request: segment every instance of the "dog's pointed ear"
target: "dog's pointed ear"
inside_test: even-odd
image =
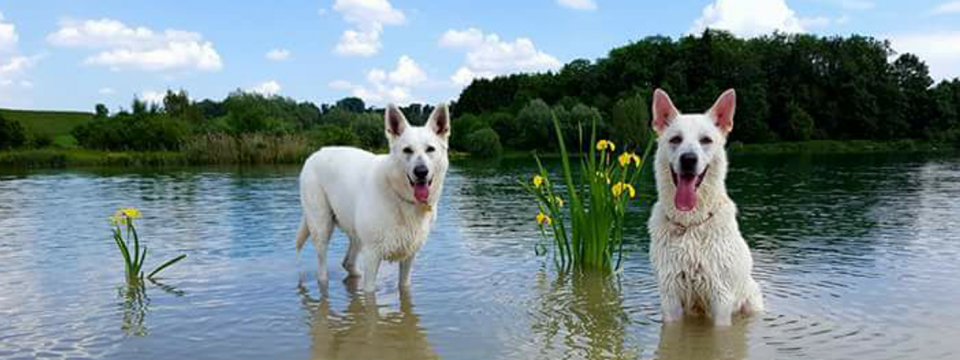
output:
[[[716,125],[721,131],[725,135],[729,134],[733,127],[733,121],[736,105],[736,94],[734,89],[728,89],[717,99],[715,103],[708,112],[709,116],[714,120]]]
[[[385,110],[385,131],[388,139],[392,140],[402,135],[405,130],[409,125],[402,111],[393,104],[388,104]]]
[[[666,92],[660,89],[656,89],[654,92],[652,106],[652,126],[658,135],[666,128],[669,126],[670,122],[679,116],[679,112],[674,105]]]
[[[434,133],[445,141],[448,140],[450,133],[450,114],[448,106],[446,103],[439,103],[430,116],[427,125]]]

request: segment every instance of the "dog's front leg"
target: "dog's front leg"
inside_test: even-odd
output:
[[[381,260],[380,256],[374,251],[364,251],[363,254],[364,267],[363,284],[363,291],[369,293],[375,292],[376,286],[377,275]]]
[[[669,293],[665,292],[661,292],[661,310],[664,323],[676,322],[683,318],[683,307],[678,294],[674,293]]]
[[[724,327],[731,326],[732,322],[732,315],[734,308],[734,303],[732,300],[724,298],[715,298],[711,300],[711,315],[715,326],[719,326]]]
[[[400,265],[399,288],[409,288],[411,284],[411,276],[412,268],[415,257],[415,255],[410,255],[407,259],[400,261]]]

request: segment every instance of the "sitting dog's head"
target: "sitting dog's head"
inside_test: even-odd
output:
[[[726,90],[706,113],[685,115],[680,113],[673,104],[666,92],[658,89],[654,92],[652,107],[652,125],[657,134],[658,144],[656,161],[658,182],[662,189],[673,190],[673,202],[676,209],[684,212],[694,210],[701,195],[700,190],[705,178],[723,183],[726,170],[726,160],[724,150],[727,136],[732,129],[736,100],[734,89]]]
[[[395,170],[391,172],[390,178],[391,186],[405,200],[420,204],[432,204],[438,197],[448,166],[448,141],[450,133],[450,115],[446,103],[441,103],[435,109],[424,126],[416,127],[410,125],[401,110],[392,104],[388,105],[385,111],[385,129],[390,148],[390,161]]]

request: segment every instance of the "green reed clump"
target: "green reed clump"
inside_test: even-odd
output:
[[[148,251],[145,245],[141,248],[140,240],[134,225],[134,219],[141,218],[141,212],[134,208],[124,208],[117,211],[110,219],[113,226],[113,238],[124,260],[126,279],[129,285],[139,285],[143,284],[144,276],[143,267]],[[168,267],[184,259],[187,255],[183,254],[165,262],[146,275],[146,279],[151,279],[157,274]],[[122,226],[126,228],[126,239],[124,239]],[[132,250],[131,247],[131,237],[132,239]]]
[[[521,179],[520,184],[536,197],[539,211],[536,218],[543,239],[548,242],[551,235],[560,266],[566,269],[571,267],[609,270],[619,268],[622,258],[624,219],[628,202],[637,197],[636,184],[644,169],[645,161],[652,147],[652,142],[648,143],[642,157],[632,152],[623,152],[615,156],[616,146],[611,140],[596,140],[597,120],[593,119],[589,144],[597,144],[579,155],[580,169],[578,176],[573,172],[570,159],[557,117],[553,115],[553,122],[558,141],[562,164],[562,183],[565,187],[565,194],[556,189],[540,159],[535,156],[539,171],[529,183]],[[545,245],[541,243],[537,245],[538,254],[545,251]]]

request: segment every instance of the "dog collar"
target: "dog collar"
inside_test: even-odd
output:
[[[675,236],[680,236],[685,235],[687,231],[691,229],[702,225],[706,223],[713,218],[714,214],[713,212],[709,212],[707,217],[697,222],[689,224],[682,224],[670,218],[669,216],[665,215],[666,220],[675,228],[673,232]]]

